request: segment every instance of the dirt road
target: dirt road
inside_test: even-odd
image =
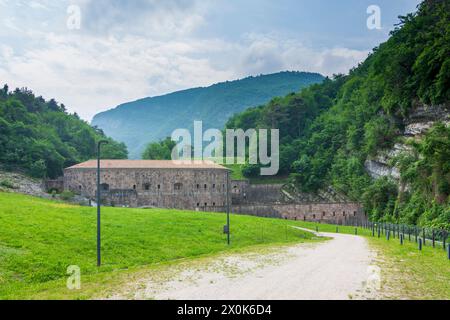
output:
[[[276,250],[272,252],[225,255],[201,262],[191,262],[159,272],[152,273],[146,278],[130,285],[125,291],[110,298],[114,299],[182,299],[193,300],[202,299],[211,300],[215,299],[272,300],[288,300],[331,299],[335,300],[375,298],[377,289],[377,272],[376,267],[371,266],[374,256],[364,238],[350,235],[323,233],[319,234],[333,239],[319,243],[297,245]]]

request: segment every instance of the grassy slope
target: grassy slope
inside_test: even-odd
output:
[[[423,247],[423,251],[418,251],[418,247],[413,238],[410,243],[407,238],[405,243],[402,247],[398,238],[387,241],[384,235],[372,237],[372,231],[358,228],[358,234],[367,237],[371,246],[378,252],[377,264],[382,268],[382,276],[383,288],[382,292],[383,298],[390,299],[450,299],[450,260],[447,259],[446,254],[442,247],[436,248],[432,248],[431,243],[427,242],[427,246]],[[318,227],[320,232],[336,232],[336,226],[309,222],[300,222],[300,226],[314,230]],[[356,228],[339,226],[339,233],[354,234]]]
[[[115,279],[116,274],[141,267],[174,261],[178,259],[203,256],[225,251],[236,250],[262,244],[266,245],[312,241],[313,235],[287,227],[294,222],[271,219],[264,219],[247,216],[232,216],[232,246],[228,247],[222,229],[225,222],[225,215],[221,214],[166,210],[149,210],[110,208],[104,208],[102,221],[104,266],[100,269],[96,269],[96,208],[78,207],[16,194],[0,193],[0,299],[42,297],[40,298],[80,297],[65,288],[66,270],[69,265],[79,265],[83,276],[83,285],[91,289],[92,295],[102,287],[91,285],[94,283],[106,285]]]

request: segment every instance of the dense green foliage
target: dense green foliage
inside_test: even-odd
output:
[[[107,139],[110,143],[103,147],[102,158],[118,159],[127,158],[127,151],[125,145],[106,137],[101,130],[93,128],[87,123],[83,121],[75,114],[68,114],[64,105],[60,105],[53,100],[46,101],[41,97],[37,97],[30,91],[26,89],[17,89],[10,93],[6,85],[0,91],[0,165],[6,169],[21,170],[34,177],[43,178],[54,178],[61,175],[64,168],[85,160],[96,157],[96,142]]]
[[[176,142],[172,141],[169,137],[165,139],[158,142],[149,143],[144,151],[142,155],[142,159],[147,160],[172,160],[172,151],[176,145]]]
[[[203,121],[204,129],[216,128],[221,129],[232,115],[248,108],[266,103],[271,99],[278,96],[282,96],[323,80],[322,76],[315,73],[293,72],[281,72],[281,73],[251,77],[235,81],[229,81],[204,88],[196,88],[177,92],[162,96],[143,99],[121,105],[114,109],[95,116],[92,123],[102,129],[107,134],[117,140],[126,143],[130,154],[130,158],[139,158],[149,142],[155,142],[170,136],[175,129],[184,128],[192,131],[194,121]]]
[[[450,186],[450,128],[441,123],[437,123],[426,135],[420,142],[412,141],[410,143],[413,148],[413,152],[402,153],[393,160],[394,164],[400,169],[401,177],[400,185],[409,187],[409,191],[399,193],[394,209],[388,211],[393,213],[394,218],[401,216],[403,221],[410,223],[418,221],[424,224],[432,220],[434,227],[450,227],[450,208],[449,204]],[[393,202],[393,195],[390,200]]]
[[[233,117],[227,124],[228,128],[249,127],[280,128],[280,152],[281,174],[290,173],[294,182],[303,192],[314,192],[331,185],[339,192],[347,194],[350,198],[364,202],[368,211],[373,219],[402,220],[412,223],[432,224],[450,228],[449,209],[449,129],[439,124],[425,136],[422,142],[414,144],[415,155],[401,172],[403,188],[397,188],[397,182],[386,178],[373,182],[366,172],[364,165],[366,160],[383,150],[389,149],[399,140],[404,128],[406,118],[416,105],[429,104],[442,104],[448,109],[450,94],[450,1],[428,0],[420,5],[417,12],[400,18],[400,22],[388,41],[374,50],[367,60],[344,77],[340,76],[286,97],[275,99],[265,106],[251,109]],[[242,172],[250,176],[258,172],[254,167],[249,166]]]
[[[311,127],[313,120],[324,111],[330,108],[336,96],[338,88],[342,83],[344,77],[338,77],[333,81],[327,78],[322,84],[316,84],[309,87],[296,94],[293,93],[283,98],[275,98],[268,105],[248,109],[242,113],[234,116],[227,122],[226,128],[240,128],[244,130],[251,128],[275,128],[280,129],[280,174],[285,174],[290,172],[292,162],[296,160],[298,156],[298,145],[299,139],[305,136],[307,128]],[[258,166],[247,166],[244,170],[244,174],[251,177],[260,172]]]
[[[104,208],[102,212],[102,241],[103,265],[101,269],[96,267],[96,212],[94,208],[73,206],[17,194],[0,193],[0,299],[27,298],[38,298],[37,294],[42,294],[46,298],[60,298],[65,295],[83,296],[83,291],[68,290],[66,286],[68,266],[80,266],[82,274],[82,286],[83,290],[106,274],[107,281],[95,286],[98,292],[110,285],[113,274],[117,275],[133,267],[150,267],[155,264],[240,249],[252,246],[307,242],[313,240],[312,234],[287,226],[299,224],[297,222],[248,216],[233,216],[231,222],[231,246],[227,246],[226,237],[223,233],[223,226],[226,222],[226,215],[219,213],[209,213],[156,209],[148,210],[140,209]],[[49,288],[55,291],[56,296],[46,296]]]

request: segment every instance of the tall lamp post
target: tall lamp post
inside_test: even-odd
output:
[[[227,198],[226,202],[227,206],[227,242],[229,246],[230,244],[230,204],[229,185],[229,170],[227,170],[227,182],[226,194]]]
[[[100,168],[101,160],[100,162],[101,149],[101,145],[104,144],[108,144],[108,141],[104,140],[98,142],[97,151],[97,266],[100,267],[101,265],[101,196],[100,185],[101,181],[100,174]]]

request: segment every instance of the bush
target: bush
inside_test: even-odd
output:
[[[69,191],[65,191],[63,192],[62,192],[60,196],[62,200],[66,201],[70,201],[74,199],[75,194]]]
[[[5,179],[1,181],[0,182],[0,186],[10,189],[17,189],[17,187],[9,180]]]
[[[32,177],[36,178],[41,179],[45,177],[47,172],[47,169],[45,161],[41,159],[41,160],[36,161],[31,164],[29,169],[29,173]]]
[[[243,175],[248,178],[254,178],[259,176],[260,172],[260,167],[259,165],[255,165],[247,164],[243,167],[242,171]]]

